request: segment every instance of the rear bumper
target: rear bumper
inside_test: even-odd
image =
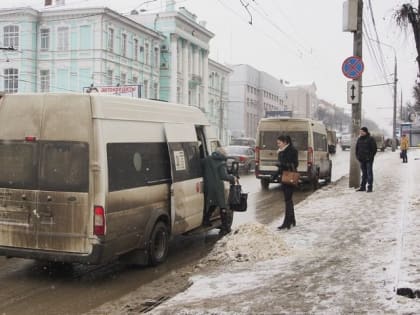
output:
[[[86,254],[82,253],[65,252],[45,250],[35,249],[21,248],[0,246],[0,255],[12,258],[12,257],[30,259],[50,261],[59,262],[78,263],[87,264],[100,264],[111,260],[113,258],[107,255],[106,245],[102,244],[96,244],[92,246],[92,251]]]

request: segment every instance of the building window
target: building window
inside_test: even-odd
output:
[[[50,90],[50,71],[48,70],[40,70],[40,92],[49,92]]]
[[[144,98],[148,98],[149,96],[148,90],[149,88],[149,84],[148,80],[144,80]]]
[[[145,43],[145,59],[144,63],[147,65],[150,64],[150,53],[149,44],[147,43]]]
[[[141,60],[144,64],[144,47],[142,46],[140,46],[140,62]]]
[[[138,43],[138,39],[134,39],[134,60],[138,61],[138,52],[139,54],[138,50],[139,48]]]
[[[16,49],[20,48],[19,47],[19,26],[13,25],[8,25],[10,26],[5,26],[3,30],[4,30],[4,38],[3,43],[5,47],[12,47]]]
[[[159,95],[158,91],[159,93],[159,88],[158,83],[154,83],[154,93],[153,98],[157,100],[158,98],[159,100]]]
[[[126,34],[122,34],[121,47],[121,52],[122,56],[126,57],[127,51],[127,36]]]
[[[121,85],[125,85],[126,83],[126,73],[121,73],[120,82]]]
[[[83,25],[81,26],[80,27],[80,49],[86,49],[84,50],[91,49],[92,45],[92,35],[91,26],[89,25]]]
[[[159,48],[156,47],[154,50],[154,66],[157,68],[159,68]]]
[[[69,31],[68,27],[58,27],[57,34],[57,50],[60,51],[67,51],[69,48],[69,35],[68,31]]]
[[[12,68],[7,68],[9,69],[4,69],[4,91],[7,93],[17,93],[18,91],[18,69]]]
[[[110,29],[109,27],[108,32],[107,47],[110,52],[113,52],[114,44],[114,31],[111,27]]]
[[[137,76],[133,76],[132,78],[132,82],[133,84],[137,84],[138,82],[138,77]]]
[[[42,29],[40,30],[41,36],[41,50],[49,50],[50,46],[50,30],[48,29]]]
[[[108,85],[112,85],[113,79],[113,70],[107,70],[106,83]]]

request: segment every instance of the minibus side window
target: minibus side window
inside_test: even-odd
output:
[[[314,140],[314,150],[317,151],[327,151],[327,140],[325,135],[323,134],[318,133],[314,132],[313,134]]]
[[[168,151],[166,143],[107,143],[108,177],[109,191],[115,191],[164,183],[169,182],[171,177]]]
[[[174,182],[177,182],[195,178],[202,177],[202,173],[200,153],[199,147],[197,142],[187,142],[183,143],[170,143],[171,155],[172,159],[172,168],[174,171]]]

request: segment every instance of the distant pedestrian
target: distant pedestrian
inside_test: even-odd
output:
[[[228,181],[232,184],[234,184],[236,179],[235,176],[227,174],[226,154],[223,148],[219,147],[211,155],[206,157],[203,161],[203,167],[205,206],[205,210],[203,222],[203,226],[212,226],[210,219],[214,211],[219,207],[222,224],[221,234],[225,234],[231,232],[231,220],[228,216],[226,204],[225,190],[223,181]]]
[[[276,176],[280,176],[285,171],[297,171],[298,163],[298,152],[293,145],[290,136],[286,135],[282,135],[277,138],[278,154],[278,166],[279,170]],[[293,199],[294,186],[290,185],[282,184],[282,188],[284,196],[285,204],[285,214],[284,219],[282,225],[277,228],[279,229],[290,229],[291,225],[296,226]]]
[[[373,192],[373,166],[374,158],[377,152],[376,142],[373,137],[371,137],[367,127],[362,127],[360,130],[358,139],[356,145],[356,157],[360,164],[362,174],[362,178],[360,186],[356,191],[362,191]],[[367,191],[366,188],[366,183],[367,185]]]
[[[400,143],[401,155],[401,156],[403,160],[403,163],[408,163],[407,152],[407,151],[409,147],[409,140],[405,133],[404,135],[403,133]]]

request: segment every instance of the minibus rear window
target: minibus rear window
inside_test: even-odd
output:
[[[306,151],[308,147],[308,131],[299,131],[283,132],[269,131],[267,132],[261,132],[260,135],[261,139],[260,140],[260,148],[264,150],[278,150],[277,143],[277,137],[283,134],[288,135],[291,137],[293,145],[298,151]]]
[[[4,188],[25,189],[35,189],[37,184],[37,143],[30,143],[10,141],[4,142],[0,142],[0,187]]]
[[[39,182],[40,190],[62,191],[83,192],[88,192],[89,174],[89,148],[87,143],[77,142],[67,142],[56,141],[52,142],[45,142],[41,144],[41,160]]]

